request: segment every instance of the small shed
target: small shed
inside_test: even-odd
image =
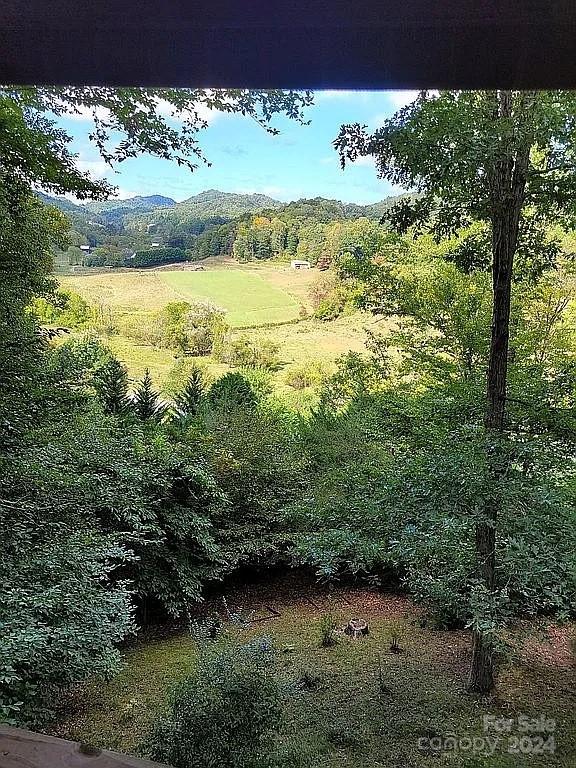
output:
[[[301,260],[295,259],[291,261],[291,265],[292,269],[297,270],[304,269],[308,269],[312,268],[310,262],[306,260]]]

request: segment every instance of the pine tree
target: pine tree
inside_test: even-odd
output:
[[[166,412],[166,405],[160,400],[159,395],[154,389],[149,369],[147,367],[143,378],[134,393],[133,401],[136,414],[142,420],[153,420],[160,421]]]
[[[176,396],[176,404],[180,417],[195,416],[198,412],[199,406],[205,390],[205,386],[201,369],[197,366],[193,366],[189,378],[183,390]]]
[[[236,407],[241,406],[246,408],[255,407],[257,400],[256,395],[249,381],[238,372],[228,372],[223,376],[212,384],[208,394],[210,402],[217,407]]]
[[[106,413],[120,415],[124,414],[128,410],[130,403],[128,395],[128,376],[126,368],[114,357],[110,357],[104,365],[95,372],[93,383],[96,391]]]

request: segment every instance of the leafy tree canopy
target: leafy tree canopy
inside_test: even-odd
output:
[[[208,126],[208,116],[211,111],[240,114],[252,118],[273,135],[279,131],[269,123],[276,114],[284,114],[293,119],[304,122],[304,109],[312,103],[311,92],[235,89],[211,90],[86,87],[16,88],[0,88],[0,155],[6,168],[29,183],[58,194],[72,192],[79,198],[105,198],[113,189],[106,181],[94,181],[75,166],[75,157],[68,149],[70,138],[51,117],[85,114],[94,122],[90,137],[103,158],[111,165],[144,153],[148,153],[194,170],[200,162],[207,162],[198,139],[198,133]]]
[[[499,97],[497,91],[423,91],[416,100],[399,111],[372,134],[359,123],[342,126],[334,143],[343,164],[363,156],[374,156],[378,175],[396,185],[419,192],[418,197],[402,199],[391,215],[396,225],[404,229],[412,224],[427,221],[439,236],[450,235],[475,220],[490,221],[495,205],[504,205],[506,201],[496,199],[495,177],[504,161],[528,144],[530,148],[526,178],[525,204],[541,217],[574,222],[576,193],[576,169],[574,151],[576,144],[576,94],[568,91],[526,92],[508,92],[507,117],[503,119],[499,113]]]

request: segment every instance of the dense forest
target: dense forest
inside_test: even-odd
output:
[[[438,629],[469,628],[475,637],[470,688],[485,693],[493,687],[497,659],[506,654],[505,629],[515,617],[546,616],[568,621],[575,614],[576,364],[574,235],[573,96],[544,94],[527,103],[522,94],[484,94],[444,92],[415,100],[371,137],[358,126],[344,126],[335,144],[345,163],[359,154],[376,156],[380,175],[415,192],[366,207],[319,199],[282,204],[266,199],[252,200],[253,208],[221,207],[215,195],[196,203],[143,198],[121,211],[106,202],[52,205],[56,194],[103,200],[110,190],[79,172],[48,112],[104,101],[125,138],[117,152],[154,152],[173,127],[144,117],[138,132],[126,118],[128,104],[148,104],[146,92],[3,90],[1,95],[0,158],[0,372],[1,556],[0,720],[39,727],[53,720],[56,694],[70,684],[119,670],[121,642],[147,623],[187,619],[207,588],[245,569],[305,568],[322,581],[364,580],[409,593],[423,609],[423,620]],[[343,355],[335,374],[323,381],[317,408],[298,414],[258,383],[257,364],[242,365],[209,383],[198,368],[178,384],[172,398],[160,397],[149,374],[133,386],[122,363],[99,340],[71,338],[44,314],[59,301],[51,269],[86,243],[91,247],[82,264],[139,267],[230,253],[238,260],[306,258],[325,272],[317,303],[318,317],[329,321],[347,308],[395,320],[392,334],[370,333],[365,352]],[[289,92],[231,92],[222,103],[263,121],[282,111],[298,119],[309,97]],[[248,652],[255,688],[243,694],[265,705],[272,696],[264,671],[269,648]],[[159,723],[153,756],[177,765],[200,765],[179,759],[171,722]],[[206,660],[211,676],[229,686],[240,661]],[[498,420],[486,405],[486,377],[499,361]],[[493,308],[504,284],[505,335],[493,341],[500,321]],[[193,684],[180,695],[191,703],[205,689]],[[186,135],[168,145],[190,153]],[[507,236],[506,263],[499,248]],[[506,219],[512,200],[516,218]]]

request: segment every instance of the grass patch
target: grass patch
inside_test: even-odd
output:
[[[217,270],[200,272],[178,271],[167,271],[158,273],[159,279],[173,290],[181,299],[192,301],[199,299],[206,299],[227,310],[226,320],[232,326],[255,326],[266,323],[286,322],[298,318],[299,307],[295,300],[284,291],[271,285],[255,272],[235,270]]]
[[[244,636],[265,635],[273,639],[278,649],[277,674],[294,683],[296,694],[288,697],[281,737],[281,748],[308,756],[314,768],[333,768],[355,764],[370,768],[424,768],[431,765],[477,768],[523,768],[527,766],[565,768],[576,764],[576,721],[567,670],[539,656],[510,663],[501,673],[496,697],[488,701],[467,695],[464,690],[469,654],[468,632],[441,632],[418,626],[418,613],[407,599],[360,590],[337,590],[327,593],[308,585],[284,583],[244,588],[227,596],[230,608],[253,608],[257,616],[266,614],[265,606],[272,605],[281,616],[255,624]],[[74,713],[53,729],[56,734],[127,752],[135,750],[162,704],[167,691],[194,664],[194,646],[187,633],[141,645],[127,653],[125,671],[110,684],[94,683],[77,694]],[[542,757],[508,754],[507,743],[502,743],[491,758],[469,752],[437,755],[419,746],[419,739],[450,736],[468,737],[483,736],[482,715],[489,714],[516,717],[521,713],[533,717],[543,715],[556,719],[556,752]],[[369,620],[370,636],[355,641],[343,636],[334,648],[319,647],[318,628],[322,616],[330,611],[339,627],[356,615]],[[389,653],[390,628],[401,619],[406,625],[402,654]],[[380,684],[381,675],[387,685],[384,692]]]
[[[227,322],[234,327],[287,322],[298,318],[299,304],[284,288],[267,280],[257,271],[234,269],[220,269],[195,272],[182,270],[119,272],[91,275],[61,277],[61,284],[79,293],[91,304],[108,307],[120,315],[158,310],[170,302],[206,300],[227,310]]]
[[[228,310],[227,321],[237,328],[233,333],[248,336],[251,340],[268,339],[280,347],[281,366],[272,376],[274,391],[291,407],[305,411],[317,403],[317,392],[313,387],[298,391],[289,385],[290,371],[309,362],[314,362],[328,375],[334,371],[337,358],[349,351],[365,351],[365,326],[374,324],[373,318],[357,313],[328,322],[308,318],[297,322],[300,306],[306,303],[307,288],[315,276],[315,270],[299,272],[284,266],[260,265],[238,265],[228,262],[217,262],[204,272],[192,272],[175,269],[122,272],[61,277],[61,285],[79,293],[91,304],[109,309],[119,332],[102,339],[127,367],[132,379],[141,378],[146,368],[150,369],[155,385],[161,389],[172,379],[171,373],[179,360],[172,351],[140,343],[129,336],[130,329],[141,320],[146,321],[169,302],[187,300],[206,299]],[[208,357],[198,360],[211,380],[217,378],[231,368]],[[379,322],[377,332],[385,332],[391,323]],[[266,327],[261,326],[277,322],[289,324]],[[186,358],[185,368],[194,359]]]

